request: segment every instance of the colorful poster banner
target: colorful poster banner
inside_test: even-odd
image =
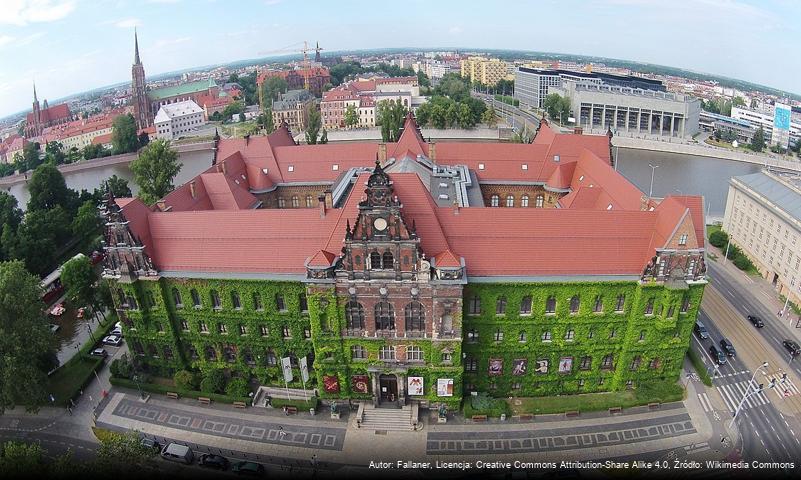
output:
[[[514,359],[513,364],[512,375],[519,376],[523,375],[527,373],[528,361],[527,359]]]
[[[559,368],[559,373],[570,373],[572,369],[573,358],[571,357],[563,357],[560,359]]]
[[[292,370],[290,357],[283,357],[281,360],[282,365],[283,377],[286,383],[292,382],[293,378],[294,379]]]
[[[537,367],[535,371],[540,374],[547,374],[548,372],[549,364],[549,360],[545,359],[541,359],[536,361],[537,365]]]
[[[488,374],[492,376],[498,376],[502,374],[503,368],[503,359],[494,358],[489,360]]]
[[[323,375],[323,385],[325,393],[338,393],[340,389],[339,384],[339,378],[334,375]]]
[[[437,379],[437,396],[442,397],[449,397],[453,396],[453,379],[448,378],[444,379]]]
[[[353,375],[351,378],[351,389],[353,393],[364,394],[369,393],[369,377],[366,375]]]
[[[424,389],[424,384],[423,377],[411,377],[411,376],[407,378],[407,387],[408,395],[413,396],[418,395],[423,395]]]

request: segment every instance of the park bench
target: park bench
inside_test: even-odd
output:
[[[661,407],[661,403],[657,402],[653,402],[648,404],[648,408],[651,410],[658,409]]]
[[[475,422],[486,422],[488,419],[487,415],[473,415],[472,417],[472,421]]]
[[[526,420],[524,421],[529,421],[534,419],[534,415],[532,414],[522,414],[518,417],[521,421]]]
[[[211,399],[207,397],[198,397],[198,402],[203,405],[210,405],[211,401]]]
[[[297,414],[298,412],[298,411],[297,407],[291,406],[286,406],[285,409],[286,413],[289,414]]]
[[[246,407],[246,403],[244,402],[233,402],[233,404],[236,408],[245,409]]]
[[[622,407],[616,406],[618,407],[610,407],[608,410],[610,415],[622,413]]]
[[[580,412],[577,410],[573,410],[569,411],[566,411],[565,414],[566,417],[576,417],[580,415]]]
[[[167,398],[172,399],[177,399],[179,398],[179,394],[174,392],[167,392],[166,394]]]

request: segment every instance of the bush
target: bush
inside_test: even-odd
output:
[[[181,389],[190,390],[197,390],[198,386],[198,380],[196,375],[192,372],[185,370],[180,371],[176,372],[173,378],[176,386]]]
[[[224,389],[225,389],[226,379],[223,371],[219,369],[215,369],[207,371],[204,377],[200,384],[200,391],[207,393],[223,393]]]
[[[171,386],[158,384],[144,383],[140,383],[141,389],[148,392],[160,394],[165,394],[169,392],[177,393],[182,397],[190,398],[207,397],[216,402],[227,403],[244,402],[250,406],[252,398],[246,397],[233,397],[221,394],[208,393],[199,391],[185,390]],[[112,385],[137,390],[137,384],[131,380],[111,377],[110,382]]]
[[[729,260],[733,260],[741,256],[743,256],[743,254],[740,248],[732,243],[730,243],[727,248],[728,251],[726,256]]]
[[[465,417],[469,418],[475,415],[486,415],[489,417],[499,417],[503,414],[511,415],[508,403],[503,399],[498,399],[492,398],[483,393],[476,396],[472,396],[465,400],[463,409]]]
[[[725,246],[728,242],[728,237],[727,233],[721,230],[719,230],[710,234],[709,239],[710,244],[716,247],[721,248],[725,248]]]
[[[690,347],[687,351],[687,355],[690,361],[700,378],[703,384],[707,386],[712,386],[712,381],[703,362],[696,352]]]
[[[754,267],[753,263],[751,261],[748,257],[741,253],[741,254],[736,257],[733,262],[735,266],[741,270],[745,271],[750,269]]]
[[[131,362],[127,354],[124,354],[118,359],[113,360],[110,366],[110,372],[113,377],[130,379],[133,373],[133,367]]]
[[[243,378],[235,378],[230,381],[226,387],[225,391],[228,396],[237,397],[242,397],[247,396],[251,391],[250,387],[247,381]]]
[[[271,405],[276,408],[280,408],[285,406],[289,406],[296,407],[299,411],[311,408],[317,408],[319,400],[316,396],[312,396],[306,401],[299,399],[295,399],[289,400],[285,398],[281,397],[271,397]]]

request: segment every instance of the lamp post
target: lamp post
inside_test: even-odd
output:
[[[139,383],[139,378],[138,374],[134,374],[132,378],[136,384],[140,394],[140,399],[144,400],[144,394],[141,388],[140,381]]]
[[[752,392],[751,391],[756,373],[761,371],[764,375],[765,373],[762,369],[768,367],[768,362],[766,361],[762,363],[761,368],[757,368],[754,372],[746,390],[734,413],[733,417],[729,425],[729,429],[732,427],[739,412],[742,406],[746,399],[750,396],[762,392],[762,387]],[[771,389],[774,385],[776,380],[772,380],[770,387]]]
[[[649,201],[652,196],[653,184],[654,181],[655,169],[660,167],[658,166],[660,165],[653,165],[649,163],[649,167],[653,168],[652,169],[652,173],[650,182],[649,193]]]
[[[90,334],[90,337],[93,343],[94,344],[96,340],[95,339],[91,326],[88,322],[87,325],[86,323],[87,327]]]

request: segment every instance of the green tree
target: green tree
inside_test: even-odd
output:
[[[8,408],[12,408],[20,401],[24,401],[33,410],[46,399],[47,373],[50,367],[39,360],[44,356],[53,354],[55,349],[54,338],[48,326],[48,321],[42,309],[40,280],[26,270],[22,262],[18,261],[0,262],[0,343],[0,352],[3,352],[0,364],[0,416]]]
[[[96,145],[91,144],[86,146],[81,150],[81,154],[84,159],[88,160],[96,158],[101,157],[104,150],[105,150],[103,146],[98,144]]]
[[[117,198],[125,198],[132,197],[132,193],[129,187],[129,183],[126,179],[119,177],[115,174],[108,178],[105,182],[111,191],[112,195]]]
[[[74,305],[81,307],[88,306],[94,307],[96,303],[95,298],[95,284],[97,280],[97,274],[92,265],[89,257],[85,256],[69,259],[62,267],[61,280],[65,288],[65,293],[68,299],[72,301]]]
[[[484,123],[491,128],[494,128],[498,123],[499,117],[497,113],[493,107],[489,107],[484,113],[481,118],[482,123]]]
[[[426,126],[431,122],[431,116],[432,102],[427,102],[419,106],[415,114],[417,123],[422,127]]]
[[[17,199],[13,196],[3,191],[0,191],[0,262],[8,258],[5,253],[7,248],[4,246],[3,237],[4,231],[8,229],[9,242],[13,245],[16,230],[22,221],[23,215],[22,211],[18,207]]]
[[[45,162],[51,163],[55,165],[61,165],[66,163],[66,156],[63,150],[63,146],[60,142],[56,141],[49,141],[45,146]]]
[[[460,128],[464,129],[468,129],[473,128],[476,124],[475,119],[469,107],[466,103],[459,103],[457,113],[457,123]]]
[[[438,103],[431,106],[430,124],[434,127],[438,129],[442,129],[446,128],[448,123],[446,114],[447,106]]]
[[[732,101],[732,106],[735,107],[743,107],[746,105],[745,101],[742,97],[738,96],[735,96]]]
[[[281,77],[269,77],[262,83],[262,96],[263,102],[262,109],[272,108],[272,102],[278,99],[280,94],[286,93],[288,86],[287,81]]]
[[[237,115],[244,112],[244,107],[242,103],[238,101],[235,101],[225,107],[222,114],[223,120],[227,121],[232,119],[233,115]]]
[[[567,122],[570,115],[570,104],[569,99],[563,97],[556,93],[552,93],[547,95],[543,103],[543,107],[551,119],[556,120],[563,124]]]
[[[273,120],[272,109],[267,107],[261,115],[262,119],[260,123],[261,127],[269,134],[274,132],[276,128]]]
[[[15,441],[8,441],[0,444],[0,476],[10,479],[15,478],[28,478],[47,477],[48,465],[42,448],[39,443],[26,443]]]
[[[138,149],[139,145],[138,139],[136,122],[132,114],[126,114],[115,117],[112,126],[112,142],[114,153],[119,154],[134,152]]]
[[[215,368],[205,372],[204,377],[200,384],[200,390],[205,393],[223,393],[226,385],[226,380],[224,372],[220,369]]]
[[[198,386],[198,381],[197,376],[195,373],[185,370],[180,370],[174,374],[173,380],[175,384],[179,389],[188,390],[197,390]]]
[[[162,138],[151,143],[141,151],[137,159],[131,162],[131,169],[134,174],[134,181],[139,187],[139,198],[148,204],[152,204],[163,197],[173,189],[173,180],[181,168],[176,151],[170,148],[169,142]]]
[[[246,117],[245,117],[244,113],[239,113],[238,117],[238,121],[240,122],[244,122],[246,121]]]
[[[376,110],[376,122],[381,128],[382,142],[397,142],[400,136],[400,131],[403,126],[404,120],[407,113],[407,109],[402,103],[391,100],[386,100],[378,103]]]
[[[717,230],[709,235],[709,243],[718,248],[724,248],[728,241],[728,236],[726,232],[722,230]]]
[[[109,368],[110,372],[113,377],[130,379],[133,375],[134,371],[133,365],[127,353],[118,358],[112,361]]]
[[[756,152],[760,152],[766,147],[764,132],[763,128],[760,126],[755,132],[752,138],[750,146],[751,150]]]
[[[102,220],[98,213],[97,206],[93,200],[88,200],[82,204],[72,222],[71,229],[75,238],[82,239],[99,233],[102,225]]]
[[[35,274],[46,275],[54,266],[58,248],[70,238],[71,232],[71,222],[69,216],[64,209],[59,206],[49,210],[35,210],[26,212],[24,220],[17,229],[14,235],[7,235],[7,229],[4,228],[2,240],[4,248],[9,258],[23,260],[28,270]]]
[[[327,130],[324,128],[323,128],[321,133],[320,138],[318,142],[320,144],[327,144],[328,142]]]
[[[222,121],[223,119],[221,112],[217,111],[216,111],[210,116],[210,120],[213,121]]]
[[[305,135],[307,144],[316,144],[318,140],[318,136],[321,128],[321,115],[315,104],[311,104],[307,106],[307,123]]]
[[[251,389],[247,381],[243,378],[235,378],[230,381],[226,387],[225,391],[227,395],[234,397],[246,397],[250,392],[251,394]]]
[[[42,162],[40,155],[40,144],[37,142],[27,142],[23,147],[22,160],[19,169],[21,171],[27,171],[36,169]]]
[[[63,176],[56,166],[49,164],[43,164],[36,168],[32,175],[28,185],[30,197],[26,208],[30,211],[51,209],[59,205],[70,211],[73,206],[71,203],[72,197]]]
[[[139,433],[135,431],[128,431],[121,433],[108,431],[101,439],[100,447],[97,449],[96,470],[108,474],[114,472],[119,472],[120,467],[129,470],[149,464],[155,453],[152,449],[145,446],[141,443],[141,438]]]
[[[70,149],[67,153],[66,163],[75,163],[81,160],[82,156],[81,154],[81,150],[74,146],[70,148]]]
[[[522,143],[529,144],[533,141],[534,137],[533,133],[529,131],[525,124],[523,127],[515,131],[510,140],[513,143]]]
[[[349,127],[353,127],[357,125],[359,121],[359,118],[356,106],[353,104],[349,104],[346,108],[344,115],[344,120],[345,126]]]
[[[431,83],[429,78],[425,73],[424,71],[420,70],[417,72],[418,84],[421,87],[426,87],[426,88],[431,86]]]

